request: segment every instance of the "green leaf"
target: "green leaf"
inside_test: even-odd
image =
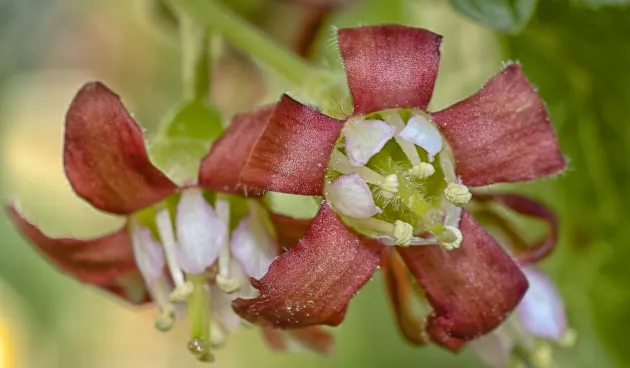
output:
[[[596,9],[597,8],[607,6],[627,6],[630,4],[630,0],[574,0],[575,3]]]
[[[460,12],[502,33],[519,33],[524,29],[536,8],[537,0],[451,0],[452,5]]]
[[[175,108],[171,118],[167,119],[162,126],[162,130],[152,143],[150,150],[153,161],[157,166],[174,180],[180,184],[196,179],[200,161],[208,152],[210,146],[221,134],[223,130],[220,114],[216,108],[204,100],[196,99],[183,103]]]

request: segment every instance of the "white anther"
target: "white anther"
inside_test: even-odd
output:
[[[463,235],[459,229],[455,227],[451,226],[446,226],[445,229],[438,237],[441,246],[445,249],[450,251],[459,248],[463,239]]]
[[[386,177],[383,183],[380,184],[381,189],[383,190],[394,194],[398,192],[399,184],[398,176],[395,174],[391,174]]]
[[[395,222],[394,235],[396,241],[396,245],[404,246],[408,246],[410,241],[413,236],[413,227],[411,224],[398,220]]]
[[[422,162],[419,164],[415,165],[409,170],[409,174],[419,178],[419,179],[423,179],[427,178],[431,176],[435,173],[435,169],[433,165],[429,164],[429,163]]]
[[[464,185],[455,183],[449,183],[446,188],[444,192],[447,199],[450,202],[457,205],[461,205],[465,204],[469,202],[472,196],[468,187]]]
[[[168,305],[163,309],[161,310],[159,316],[155,320],[155,328],[160,331],[169,331],[172,327],[175,321],[175,312],[172,306]]]
[[[175,302],[178,303],[187,301],[189,296],[194,290],[194,286],[192,282],[188,281],[180,285],[176,286],[172,292],[169,297],[171,302]]]
[[[224,276],[225,275],[218,274],[215,279],[216,284],[220,289],[226,293],[232,293],[236,291],[241,287],[240,283],[237,279]]]

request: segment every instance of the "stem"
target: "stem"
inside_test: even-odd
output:
[[[171,4],[176,8],[185,13],[198,24],[204,26],[223,37],[237,47],[259,59],[284,77],[295,86],[304,86],[307,81],[312,79],[313,70],[307,63],[282,46],[276,43],[263,33],[217,2],[212,0],[170,0]]]
[[[209,98],[210,92],[211,63],[210,50],[210,34],[205,27],[199,27],[185,12],[180,12],[179,21],[181,43],[183,59],[182,60],[182,70],[185,87],[186,98],[195,99],[205,99]]]
[[[205,275],[206,274],[187,274],[187,278],[194,286],[194,291],[190,294],[188,302],[188,311],[190,322],[190,327],[191,341],[189,345],[189,350],[200,360],[205,361],[209,361],[213,359],[210,349],[210,293]]]

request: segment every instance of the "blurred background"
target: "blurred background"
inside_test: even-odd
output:
[[[238,0],[226,2],[292,48],[292,35],[308,22],[326,20],[311,49],[298,51],[331,66],[340,67],[330,24],[338,27],[395,22],[426,28],[443,35],[442,58],[432,109],[440,109],[475,92],[507,60],[518,60],[548,105],[564,151],[570,159],[569,171],[559,177],[511,188],[531,195],[557,210],[561,221],[561,244],[541,266],[552,275],[565,299],[570,325],[579,333],[576,347],[554,352],[560,367],[630,367],[630,350],[626,347],[630,322],[630,214],[625,212],[629,204],[630,166],[630,13],[621,0],[541,0],[534,13],[523,18],[514,12],[512,22],[463,11],[462,1],[426,0],[357,0],[339,10],[315,16],[313,7],[268,0]],[[101,80],[115,90],[151,136],[171,105],[177,102],[182,92],[177,39],[168,23],[148,11],[147,1],[109,0],[0,0],[0,187],[4,200],[19,198],[25,213],[51,235],[97,236],[118,227],[122,221],[99,213],[74,196],[63,174],[61,162],[62,128],[65,111],[78,88],[87,80]],[[130,307],[95,289],[84,286],[58,272],[17,234],[4,213],[0,218],[0,368],[49,367],[200,367],[185,347],[187,325],[181,322],[170,334],[159,333],[153,329],[154,310]],[[407,345],[399,335],[386,297],[382,277],[378,273],[351,303],[346,321],[336,331],[336,353],[331,359],[307,353],[281,355],[269,351],[253,328],[233,335],[226,348],[217,353],[217,367],[271,366],[330,367],[482,367],[481,363],[467,350],[455,356],[436,347],[418,348]],[[218,63],[214,91],[225,118],[247,108],[265,95],[259,79],[248,76],[247,62],[236,56],[230,62]]]

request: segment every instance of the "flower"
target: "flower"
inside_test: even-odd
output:
[[[231,301],[238,297],[253,297],[255,293],[248,281],[249,277],[261,277],[289,239],[293,242],[301,236],[309,221],[269,214],[256,200],[241,198],[244,188],[224,187],[226,178],[216,163],[227,164],[235,158],[226,147],[233,143],[228,140],[218,140],[211,151],[202,161],[198,176],[191,185],[177,185],[155,167],[149,159],[140,127],[128,113],[117,95],[98,82],[87,84],[78,92],[68,111],[65,124],[64,165],[66,174],[75,192],[99,210],[126,217],[126,225],[113,233],[95,239],[55,238],[49,237],[22,216],[14,202],[6,207],[18,230],[59,268],[80,280],[109,291],[135,304],[152,301],[159,311],[155,324],[158,329],[167,330],[188,311],[192,324],[189,348],[201,361],[213,360],[209,348],[224,345],[228,332],[240,327],[242,321],[231,309]],[[309,347],[322,352],[331,351],[332,337],[316,327],[292,333],[265,331],[265,337],[273,336],[275,347],[279,349],[280,339],[291,337]],[[257,121],[237,116],[229,131],[254,129]],[[240,144],[247,144],[247,134],[240,136]]]
[[[515,314],[508,319],[492,333],[471,342],[470,346],[480,359],[491,367],[502,368],[510,366],[519,366],[541,368],[553,367],[552,344],[564,347],[573,345],[576,337],[575,331],[567,328],[567,324],[563,301],[561,297],[552,283],[545,274],[533,266],[525,266],[522,270],[527,277],[530,287],[516,310]]]
[[[500,193],[488,194],[475,192],[473,199],[465,208],[477,218],[485,229],[493,235],[519,265],[525,270],[532,268],[530,264],[544,258],[555,248],[558,233],[557,220],[553,212],[539,202],[520,195]],[[411,344],[423,346],[431,341],[456,352],[465,346],[465,341],[438,334],[426,334],[426,318],[433,312],[422,289],[415,280],[399,254],[392,248],[385,248],[381,258],[381,266],[391,304],[397,320],[400,332]],[[529,242],[523,238],[511,219],[515,214],[544,222],[548,231],[536,242]],[[472,346],[483,345],[492,338],[482,337],[483,342],[477,343],[477,339],[472,340]],[[503,325],[510,325],[511,318],[501,324],[496,331],[504,329]],[[519,307],[527,303],[525,298],[520,302]],[[526,295],[536,293],[530,288]],[[530,279],[527,270],[524,274]],[[502,355],[508,355],[508,350]]]
[[[441,37],[427,30],[391,25],[340,29],[338,37],[354,108],[353,115],[340,120],[325,115],[284,95],[259,136],[244,165],[233,168],[232,173],[242,185],[261,190],[324,197],[319,213],[299,243],[273,262],[265,276],[252,282],[261,294],[256,298],[235,300],[236,313],[251,322],[263,325],[292,328],[323,324],[337,325],[342,322],[349,300],[368,281],[379,264],[384,251],[398,254],[422,287],[433,310],[427,321],[426,330],[435,341],[469,340],[489,332],[501,323],[517,305],[527,289],[527,282],[519,267],[469,213],[460,208],[473,196],[469,188],[500,182],[514,182],[532,180],[563,171],[565,164],[543,103],[517,64],[509,64],[474,95],[442,111],[431,113],[426,111],[437,75]]]

